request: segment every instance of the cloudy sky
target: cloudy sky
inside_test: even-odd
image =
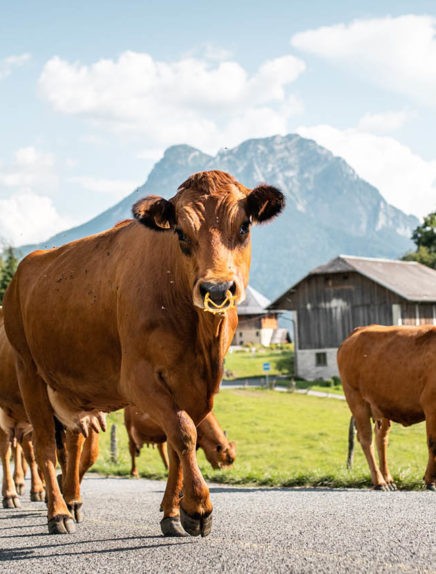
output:
[[[86,221],[118,201],[145,181],[150,170],[168,146],[184,142],[214,155],[221,147],[233,147],[249,138],[291,133],[309,137],[346,159],[359,175],[377,187],[390,204],[421,217],[436,208],[436,9],[435,0],[385,0],[358,2],[331,0],[95,0],[67,2],[60,0],[0,0],[0,239],[14,245],[43,240],[61,230]]]

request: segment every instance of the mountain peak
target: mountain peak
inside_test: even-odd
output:
[[[387,203],[376,188],[360,178],[346,162],[312,140],[293,134],[250,139],[231,149],[223,148],[213,157],[189,145],[183,144],[170,146],[153,168],[144,184],[117,204],[83,225],[66,231],[39,245],[22,247],[21,251],[24,255],[33,249],[54,246],[106,229],[123,219],[131,217],[131,206],[140,197],[152,194],[169,198],[175,194],[180,184],[193,173],[205,170],[218,169],[229,172],[245,185],[251,188],[263,181],[279,187],[287,197],[287,206],[283,214],[271,224],[255,228],[253,234],[253,255],[251,273],[251,284],[271,299],[283,292],[311,269],[344,252],[349,252],[359,256],[397,258],[412,247],[410,235],[419,223],[417,218],[405,214]]]

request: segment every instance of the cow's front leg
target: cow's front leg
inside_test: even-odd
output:
[[[212,511],[213,507],[210,499],[209,490],[198,466],[196,454],[197,433],[195,425],[189,415],[184,410],[178,410],[172,419],[167,419],[164,429],[166,433],[170,450],[174,450],[178,457],[182,468],[183,480],[183,495],[180,505],[180,517],[183,528],[192,536],[206,536],[210,533],[212,524]],[[170,473],[173,462],[170,458]]]
[[[74,522],[61,493],[56,474],[56,454],[55,433],[54,414],[49,401],[46,384],[37,373],[33,364],[27,364],[18,360],[18,373],[20,389],[25,407],[33,427],[33,438],[37,462],[44,475],[47,493],[48,515],[48,529],[50,534],[68,534],[75,531]]]
[[[188,535],[181,525],[180,518],[180,499],[183,483],[183,479],[182,468],[179,457],[172,447],[168,445],[168,477],[164,496],[161,505],[161,509],[164,513],[164,517],[161,522],[161,529],[164,536],[168,536],[183,537]]]

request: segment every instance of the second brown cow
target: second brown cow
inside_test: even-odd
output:
[[[138,477],[136,458],[144,444],[152,444],[157,446],[165,468],[169,467],[166,449],[166,436],[160,427],[153,422],[149,415],[142,413],[134,405],[124,409],[124,418],[129,440],[129,450],[131,457],[131,475]],[[208,461],[215,470],[232,465],[236,457],[236,446],[234,442],[229,441],[213,412],[210,412],[197,427],[197,448],[202,448]]]

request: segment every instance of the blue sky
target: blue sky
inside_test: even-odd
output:
[[[179,0],[59,1],[0,0],[0,239],[15,245],[46,239],[55,232],[83,222],[106,209],[144,182],[151,168],[168,146],[184,142],[214,155],[221,147],[234,147],[246,139],[294,132],[315,140],[348,161],[360,176],[376,186],[391,204],[420,217],[436,208],[436,9],[435,1],[315,1]]]

